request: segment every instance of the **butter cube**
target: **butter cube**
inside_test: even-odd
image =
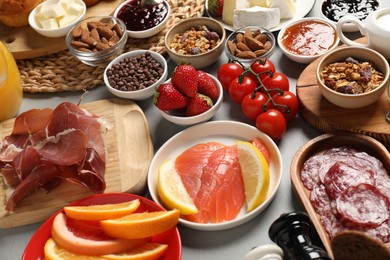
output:
[[[74,0],[59,0],[58,3],[60,5],[69,13],[70,7],[74,2]]]
[[[63,5],[54,4],[50,4],[48,5],[43,5],[41,9],[41,12],[45,17],[50,18],[57,18],[63,16],[67,14],[66,10],[61,6]]]
[[[78,16],[82,13],[83,9],[83,6],[76,3],[74,3],[70,5],[68,13],[72,15],[74,15]]]
[[[58,29],[59,27],[59,26],[55,18],[51,18],[46,20],[45,20],[41,22],[41,24],[43,29]]]
[[[60,29],[61,28],[75,21],[79,16],[75,15],[67,15],[63,17],[61,17],[58,21]]]

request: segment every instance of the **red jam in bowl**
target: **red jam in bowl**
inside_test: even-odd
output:
[[[308,56],[319,55],[324,53],[330,49],[337,41],[337,36],[336,32],[333,27],[326,23],[321,21],[312,20],[308,20],[298,23],[294,24],[286,28],[282,38],[282,43],[285,49],[289,52],[297,55]]]
[[[167,15],[168,11],[166,4],[163,2],[156,4],[148,6],[141,6],[141,0],[132,0],[123,6],[119,11],[116,17],[120,19],[126,24],[127,30],[132,31],[141,31],[153,28],[162,22]]]

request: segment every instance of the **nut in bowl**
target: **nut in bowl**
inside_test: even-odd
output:
[[[114,13],[115,17],[123,21],[127,28],[127,33],[129,37],[138,38],[147,38],[157,34],[164,29],[167,22],[169,18],[171,10],[168,2],[164,0],[165,1],[157,1],[158,3],[151,1],[127,0],[120,4],[116,9]],[[141,2],[145,2],[145,6],[141,6]],[[153,2],[153,3],[149,4],[148,2]]]
[[[112,60],[122,52],[127,40],[126,27],[122,21],[112,16],[93,16],[85,19],[76,24],[68,33],[65,40],[68,48],[71,53],[82,62],[88,65],[93,66],[107,65]]]
[[[85,3],[81,0],[48,0],[43,2],[33,9],[28,18],[29,25],[38,33],[44,36],[49,37],[61,37],[66,35],[76,23],[78,23],[84,16],[86,12],[86,7]]]
[[[170,58],[177,64],[188,63],[198,69],[204,68],[216,62],[223,51],[224,42],[226,38],[226,33],[222,24],[213,19],[205,17],[200,17],[198,18],[193,18],[187,19],[173,26],[165,35],[165,46]]]
[[[359,108],[367,106],[377,101],[389,86],[389,65],[386,59],[379,53],[371,49],[364,47],[343,47],[332,51],[327,54],[319,61],[316,72],[317,82],[322,95],[330,102],[337,106],[345,108]]]
[[[141,100],[146,99],[152,96],[156,87],[165,82],[167,75],[167,64],[165,58],[159,53],[148,50],[135,50],[123,54],[114,59],[106,68],[104,72],[104,81],[109,91],[113,94],[119,97],[135,100]]]
[[[236,60],[240,62],[245,65],[249,65],[257,59],[262,58],[269,58],[273,53],[275,49],[275,38],[273,34],[265,28],[254,26],[250,26],[242,28],[235,31],[228,36],[225,45],[225,52],[228,58]]]
[[[223,91],[222,86],[218,80],[213,76],[200,70],[196,70],[192,65],[179,65],[176,68],[170,79],[156,88],[154,95],[154,103],[159,110],[162,116],[169,121],[179,125],[191,125],[206,121],[213,117],[219,109],[223,101]]]
[[[278,45],[286,56],[290,59],[296,62],[306,64],[310,63],[327,52],[336,48],[340,41],[335,25],[326,21],[326,20],[318,18],[303,18],[293,22],[282,28],[278,35]]]

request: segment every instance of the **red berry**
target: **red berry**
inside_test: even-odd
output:
[[[194,98],[190,99],[189,103],[187,107],[186,114],[188,116],[194,116],[205,112],[210,109],[213,105],[213,103],[210,98],[206,96],[201,94],[197,94]]]
[[[219,95],[219,91],[217,86],[212,78],[206,73],[202,71],[198,71],[198,93],[205,95],[211,98],[211,100],[215,101],[217,100]]]
[[[187,97],[186,97],[177,90],[172,84],[168,83],[164,83],[159,86],[156,90],[154,94],[154,104],[161,110],[166,111],[180,109],[185,108],[188,104],[189,101]]]
[[[182,93],[188,97],[195,97],[195,96],[198,91],[198,75],[196,69],[191,65],[178,65],[172,75],[171,80],[172,84]]]

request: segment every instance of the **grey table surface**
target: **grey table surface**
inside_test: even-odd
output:
[[[290,179],[290,166],[292,158],[299,148],[311,139],[321,134],[309,125],[299,116],[289,124],[284,137],[277,144],[283,158],[283,177],[277,193],[271,204],[258,216],[252,220],[238,227],[222,231],[199,231],[178,225],[182,242],[182,259],[188,260],[209,259],[241,259],[255,246],[272,243],[268,236],[268,230],[270,226],[281,214],[290,212],[303,210],[293,190]],[[34,233],[42,223],[28,225],[14,228],[0,229],[0,259],[5,260],[21,259],[26,246]],[[137,103],[143,110],[147,118],[154,147],[156,151],[173,135],[187,128],[170,123],[160,116],[159,111],[154,107],[152,98]],[[78,102],[82,92],[67,92],[63,93],[25,94],[20,112],[33,108],[54,107],[64,101]],[[297,79],[306,66],[292,61],[282,54],[278,46],[270,60],[275,64],[277,70],[287,75],[290,82],[290,90],[295,93],[295,87]],[[228,97],[226,97],[222,106],[212,120],[233,120],[254,125],[251,121],[245,118],[239,106]],[[90,90],[85,96],[83,102],[90,102],[114,97],[103,86],[99,86]],[[204,70],[215,75],[219,66],[228,60],[224,53],[217,62]],[[321,1],[317,0],[307,16],[320,17],[320,7]],[[175,66],[168,58],[170,72],[171,74]],[[390,1],[383,1],[385,6],[390,6]]]

